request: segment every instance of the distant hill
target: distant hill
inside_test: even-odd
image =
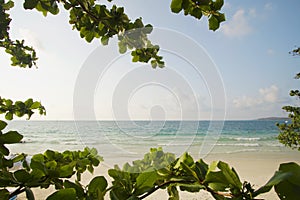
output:
[[[259,118],[256,120],[265,121],[272,121],[276,120],[281,121],[288,121],[291,119],[287,117],[267,117],[265,118]]]

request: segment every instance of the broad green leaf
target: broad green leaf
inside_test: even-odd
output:
[[[73,165],[69,164],[70,165],[65,165],[61,167],[60,167],[59,171],[60,177],[62,177],[67,178],[72,176],[75,172],[73,170]]]
[[[175,13],[179,13],[182,9],[182,0],[172,0],[171,4],[170,8],[171,6],[171,11]]]
[[[226,15],[222,13],[218,13],[218,15],[215,15],[215,16],[219,22],[219,23],[225,21],[226,20],[225,16]]]
[[[195,166],[195,171],[197,174],[197,175],[202,182],[204,180],[206,175],[208,171],[208,166],[201,158],[199,161],[195,163],[196,167]]]
[[[195,8],[191,10],[190,14],[196,18],[199,19],[201,19],[202,15],[202,10],[200,8],[196,7]]]
[[[25,189],[27,199],[30,200],[35,200],[34,194],[33,193],[31,189],[27,187]]]
[[[26,182],[30,181],[31,177],[31,176],[26,170],[22,169],[20,170],[18,170],[14,172],[14,176],[18,182],[22,183],[26,183]]]
[[[277,171],[269,181],[263,186],[256,191],[255,191],[253,195],[254,197],[260,194],[265,193],[270,191],[272,187],[287,179],[292,176],[292,173],[288,172]]]
[[[279,170],[285,172],[289,172],[293,174],[292,176],[287,179],[293,184],[300,186],[300,166],[297,164],[293,162],[289,162],[291,163],[284,163],[280,165]]]
[[[89,193],[94,193],[98,191],[99,189],[99,191],[104,192],[106,189],[108,185],[107,181],[106,180],[103,176],[100,176],[93,178],[91,182],[89,183],[88,190]]]
[[[17,156],[13,158],[13,162],[15,163],[23,160],[24,158],[25,160],[26,154],[20,154],[18,155]]]
[[[275,190],[280,198],[283,199],[298,199],[300,195],[300,167],[298,164],[291,162],[293,163],[284,163],[280,165],[279,170],[286,173],[291,173],[293,174],[285,179],[287,180],[284,180],[275,186]]]
[[[76,192],[77,197],[81,198],[84,197],[85,193],[84,194],[84,189],[79,185],[72,182],[68,180],[66,180],[63,184],[65,188],[73,188],[77,191]]]
[[[0,195],[1,199],[5,200],[9,200],[9,194],[10,194],[8,190],[4,189],[0,189]]]
[[[107,36],[103,36],[102,38],[101,36],[101,41],[102,45],[107,45],[109,40],[109,37]]]
[[[156,171],[152,171],[150,172],[146,172],[139,174],[136,180],[136,189],[134,193],[135,195],[139,195],[144,193],[145,192],[150,188],[154,187],[154,183],[156,182],[158,176],[157,175]]]
[[[226,179],[229,183],[237,188],[241,189],[242,185],[242,184],[238,176],[238,175],[234,169],[235,168],[230,168],[228,164],[221,161],[220,162],[219,160],[218,167],[224,175]]]
[[[176,169],[180,168],[182,162],[189,166],[191,166],[194,162],[192,157],[186,152],[178,159],[178,160],[175,166],[174,165],[174,169]]]
[[[292,183],[289,181],[283,181],[276,185],[275,186],[275,190],[277,194],[280,198],[281,199],[294,200],[299,199],[300,195],[300,186]]]
[[[24,4],[23,5],[24,8],[27,9],[32,9],[36,7],[38,3],[38,0],[25,0]]]
[[[7,123],[1,120],[0,121],[0,131],[4,129],[7,125]]]
[[[222,7],[224,3],[224,0],[215,0],[215,3],[214,1],[213,5],[215,9],[216,10],[220,10]]]
[[[62,199],[71,200],[76,199],[76,190],[73,188],[68,188],[66,189],[62,189],[56,192],[55,192],[49,196],[48,196],[46,200],[64,200]]]
[[[185,172],[190,175],[194,177],[196,181],[199,181],[199,177],[198,177],[196,172],[187,165],[186,164],[182,162],[181,165]]]
[[[114,189],[110,190],[109,196],[110,194],[110,199],[113,200],[128,200],[126,199],[130,198],[131,194],[130,196],[126,190],[125,191],[123,187],[115,187],[117,188],[112,188]]]
[[[13,118],[13,113],[11,112],[7,112],[5,116],[5,119],[8,120],[12,120]]]
[[[10,0],[6,3],[5,4],[4,3],[2,7],[4,10],[8,10],[14,7],[14,2]]]
[[[9,151],[4,145],[0,144],[0,151],[3,155],[8,156],[9,155]]]
[[[85,40],[89,43],[94,39],[95,35],[93,31],[88,31],[85,35]]]
[[[4,134],[0,135],[0,144],[11,144],[20,142],[22,140],[23,136],[16,131],[10,131]]]
[[[39,102],[35,102],[31,105],[30,109],[38,109],[41,105],[41,103]]]
[[[209,29],[214,31],[218,29],[220,24],[219,23],[218,19],[214,16],[211,16],[209,19]]]

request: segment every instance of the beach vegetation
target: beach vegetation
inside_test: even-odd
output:
[[[159,190],[165,190],[168,194],[170,200],[179,200],[179,190],[194,193],[205,190],[218,200],[229,199],[256,199],[260,194],[268,192],[274,187],[276,192],[281,199],[297,199],[300,195],[300,166],[295,163],[283,163],[267,183],[263,186],[256,189],[248,182],[242,182],[237,172],[225,162],[218,161],[207,164],[202,159],[196,160],[187,152],[178,157],[171,153],[166,153],[160,148],[152,148],[142,159],[127,163],[122,168],[117,166],[107,171],[113,182],[109,182],[105,176],[96,176],[86,185],[82,184],[81,176],[86,171],[93,173],[95,167],[99,166],[103,160],[96,150],[87,148],[81,151],[73,151],[67,150],[63,152],[48,150],[43,153],[36,154],[29,157],[26,153],[10,154],[9,145],[20,143],[23,137],[19,132],[12,130],[7,130],[7,123],[17,117],[27,116],[27,120],[36,112],[42,115],[47,113],[42,103],[31,99],[15,102],[6,98],[0,98],[0,113],[6,120],[0,120],[0,199],[8,200],[24,192],[28,200],[35,200],[33,188],[45,189],[52,187],[56,190],[46,198],[49,200],[72,199],[85,200],[102,200],[106,195],[115,200],[133,200],[144,199]],[[56,15],[62,7],[69,12],[70,16],[69,22],[87,42],[91,42],[95,38],[99,39],[103,45],[107,45],[110,38],[116,36],[119,40],[119,50],[122,54],[131,49],[132,62],[150,62],[153,68],[165,66],[163,59],[159,54],[159,46],[152,44],[147,35],[151,33],[152,25],[144,25],[141,18],[131,21],[124,12],[124,8],[113,5],[109,10],[105,5],[92,0],[25,0],[23,5],[25,9],[40,11],[45,16],[50,13]],[[25,45],[23,40],[11,40],[9,33],[11,19],[8,12],[14,5],[13,1],[0,0],[0,44],[11,57],[11,65],[30,68],[36,65],[37,56],[34,49]],[[171,0],[171,12],[178,13],[183,11],[185,15],[190,15],[198,19],[207,16],[210,30],[216,30],[225,19],[224,13],[219,13],[223,5],[223,0],[205,0],[201,1],[187,0]],[[21,168],[15,168],[19,164]]]
[[[300,106],[289,105],[288,106],[284,106],[282,109],[289,113],[288,118],[289,116],[290,122],[291,123],[284,123],[280,124],[278,123],[277,125],[280,131],[280,133],[278,137],[279,141],[283,144],[294,149],[298,149],[300,152]],[[296,98],[298,101],[300,97],[300,91],[297,89],[290,91],[290,96]],[[300,56],[300,48],[293,49],[290,53],[295,56]],[[300,77],[300,73],[296,74],[295,79],[299,79]]]

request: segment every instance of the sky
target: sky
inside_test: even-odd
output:
[[[209,119],[244,120],[275,116],[286,116],[281,106],[298,103],[288,96],[289,90],[299,88],[299,82],[293,78],[299,70],[300,57],[291,56],[288,52],[300,45],[300,22],[298,18],[300,7],[300,1],[296,0],[281,1],[277,0],[268,1],[260,0],[226,0],[222,11],[226,16],[226,22],[215,32],[208,30],[207,18],[203,17],[200,21],[192,17],[170,12],[170,1],[154,0],[150,1],[133,0],[129,1],[113,1],[119,6],[124,6],[126,12],[131,19],[142,17],[145,24],[152,23],[154,30],[150,37],[151,41],[161,46],[161,53],[166,63],[166,68],[153,70],[149,65],[131,62],[130,52],[123,55],[118,54],[116,40],[112,40],[105,48],[96,39],[91,43],[86,43],[68,23],[68,13],[62,10],[55,16],[50,15],[46,17],[36,11],[25,11],[18,0],[11,12],[12,20],[10,33],[12,38],[25,39],[27,44],[34,46],[38,54],[38,68],[26,69],[11,67],[9,57],[1,49],[0,84],[1,97],[16,100],[25,100],[29,97],[42,102],[48,112],[46,116],[33,116],[34,120],[71,120],[75,119],[120,120],[137,119],[146,120],[180,120]]]

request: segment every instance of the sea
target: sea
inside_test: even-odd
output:
[[[59,151],[72,150],[81,150],[87,147],[92,148],[96,148],[99,154],[104,158],[104,162],[110,165],[143,158],[143,155],[148,152],[150,148],[155,148],[162,147],[165,152],[170,152],[179,156],[184,152],[189,152],[197,157],[202,158],[208,155],[219,154],[233,154],[243,152],[276,152],[283,151],[287,148],[278,142],[277,137],[279,133],[276,123],[287,123],[286,121],[274,120],[245,120],[241,121],[14,121],[9,123],[7,130],[16,130],[24,136],[22,143],[8,145],[12,154],[23,152],[31,155],[44,152],[48,149]]]

